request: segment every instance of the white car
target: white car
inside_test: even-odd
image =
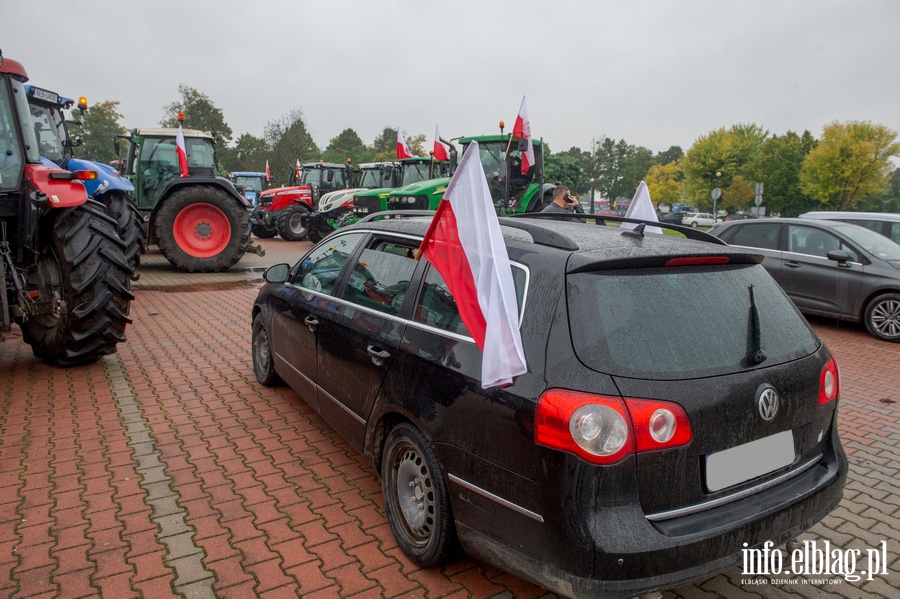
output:
[[[715,223],[715,219],[711,213],[688,213],[684,215],[682,222],[683,225],[688,225],[692,227],[704,226],[709,227],[713,226]]]

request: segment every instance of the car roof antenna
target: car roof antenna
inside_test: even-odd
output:
[[[635,237],[642,238],[644,237],[644,232],[645,224],[640,222],[633,230],[627,229],[622,231],[622,235]]]

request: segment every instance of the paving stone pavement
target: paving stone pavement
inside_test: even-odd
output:
[[[422,570],[406,559],[395,543],[384,515],[380,482],[371,466],[287,387],[265,388],[256,382],[250,361],[250,309],[266,265],[295,261],[310,244],[260,239],[267,256],[248,255],[225,274],[188,274],[174,271],[154,247],[143,259],[127,337],[117,353],[86,367],[59,370],[35,360],[15,326],[0,345],[0,597],[95,597],[128,598],[295,597],[550,598],[556,596],[502,571],[465,558],[440,570]],[[886,573],[853,581],[838,575],[743,575],[740,566],[699,583],[664,592],[664,597],[900,597],[900,448],[900,345],[876,341],[856,325],[816,319],[812,324],[837,357],[843,378],[839,426],[852,465],[843,501],[837,509],[800,539],[841,550],[860,549],[863,563],[868,550],[884,547]]]

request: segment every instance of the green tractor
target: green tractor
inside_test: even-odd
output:
[[[417,184],[437,178],[445,178],[450,176],[450,162],[435,161],[431,158],[411,158],[399,160],[396,168],[388,172],[392,175],[391,180],[384,185],[356,193],[353,198],[354,212],[360,217],[370,213],[388,210],[388,199],[393,191],[410,185]],[[367,187],[361,183],[360,187]]]
[[[535,163],[525,175],[521,173],[521,150],[509,134],[464,137],[459,139],[464,149],[473,141],[478,142],[480,157],[495,206],[500,214],[531,212],[540,211],[551,202],[554,185],[545,184],[543,178],[543,148],[540,140],[533,140]],[[387,199],[387,210],[411,209],[435,210],[443,196],[450,179],[445,177],[416,183],[391,191]],[[455,150],[451,150],[451,166],[455,169]]]
[[[177,128],[142,128],[116,138],[116,152],[120,156],[120,139],[128,142],[125,160],[120,160],[125,176],[134,184],[137,207],[149,220],[149,244],[156,243],[167,260],[178,269],[189,272],[222,272],[237,263],[248,250],[262,256],[264,251],[250,241],[249,203],[230,180],[217,176],[214,136],[207,132],[188,129],[183,130],[189,176],[181,176],[176,150]]]

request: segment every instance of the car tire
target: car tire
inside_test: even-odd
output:
[[[382,455],[382,487],[388,521],[399,546],[412,561],[424,568],[439,566],[449,561],[456,554],[458,542],[450,505],[449,493],[445,483],[443,471],[436,459],[431,445],[420,431],[410,424],[403,422],[394,427],[387,436]]]
[[[691,222],[690,225],[692,228],[696,228],[698,227],[698,223],[695,221],[693,222]]]
[[[891,342],[900,342],[900,294],[891,293],[878,296],[869,303],[865,311],[864,322],[869,333],[879,339]]]
[[[275,371],[274,366],[273,354],[269,337],[262,312],[254,318],[252,330],[251,346],[253,367],[256,378],[262,385],[270,387],[278,386],[282,384],[282,380]]]

